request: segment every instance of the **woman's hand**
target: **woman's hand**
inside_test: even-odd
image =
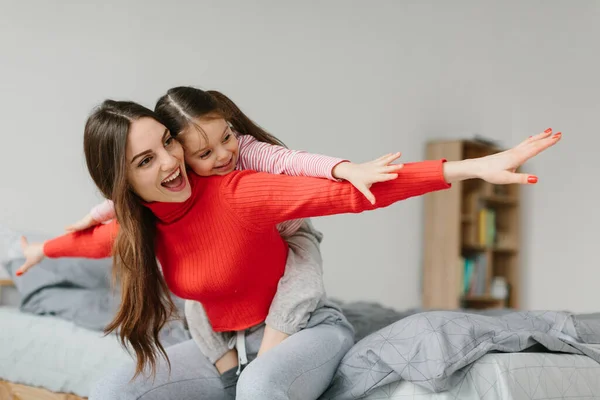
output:
[[[25,237],[21,237],[21,246],[26,260],[24,264],[16,271],[16,275],[20,276],[28,270],[34,266],[40,263],[45,257],[43,249],[43,243],[29,243]]]
[[[356,164],[348,162],[341,163],[334,167],[332,174],[334,178],[339,179],[347,180],[357,189],[374,205],[376,200],[369,188],[375,183],[389,181],[398,178],[397,172],[404,166],[401,164],[391,164],[401,157],[401,153],[396,153],[383,156],[375,160],[360,164]]]
[[[547,130],[535,136],[529,138],[511,149],[499,153],[484,157],[444,163],[444,176],[447,182],[450,183],[467,179],[479,178],[493,184],[535,184],[538,180],[537,176],[520,173],[516,173],[516,169],[532,158],[559,142],[562,136],[561,132],[552,135],[552,129]]]

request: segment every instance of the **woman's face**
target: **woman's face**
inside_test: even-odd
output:
[[[154,119],[145,117],[135,121],[131,124],[128,135],[126,153],[128,181],[135,193],[147,202],[183,202],[191,196],[191,189],[185,168],[183,150],[180,144],[171,137],[167,129]]]
[[[193,124],[191,124],[182,132],[177,136],[183,145],[185,152],[185,160],[187,165],[197,174],[201,176],[225,175],[235,170],[238,161],[239,153],[239,147],[237,138],[224,118],[211,118],[209,119],[195,119]]]

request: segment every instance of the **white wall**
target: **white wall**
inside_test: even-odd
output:
[[[98,200],[82,158],[82,127],[91,108],[107,97],[137,100],[149,106],[170,86],[188,84],[221,90],[235,99],[250,116],[294,148],[346,157],[360,162],[390,151],[404,151],[406,161],[422,159],[426,139],[441,137],[461,137],[477,132],[512,144],[549,126],[565,131],[562,146],[538,158],[528,169],[541,175],[538,187],[526,188],[524,214],[526,250],[524,255],[525,307],[596,310],[596,282],[600,275],[594,264],[600,219],[594,200],[598,199],[596,150],[600,143],[595,118],[600,115],[599,76],[600,3],[596,1],[422,1],[234,2],[198,1],[104,1],[58,5],[40,0],[25,2],[4,0],[0,20],[0,119],[4,133],[0,153],[0,222],[17,228],[55,233],[84,213]],[[316,222],[327,236],[323,246],[328,293],[346,299],[370,299],[401,308],[419,305],[422,230],[422,199],[414,199],[388,209],[357,216],[327,217]]]

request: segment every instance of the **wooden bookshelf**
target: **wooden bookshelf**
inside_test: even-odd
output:
[[[518,185],[492,185],[480,180],[470,180],[453,184],[451,189],[425,195],[425,214],[422,303],[425,308],[457,309],[461,307],[472,308],[497,308],[504,307],[519,308],[519,267],[520,239],[519,214],[520,198]],[[502,150],[478,141],[463,140],[459,141],[435,141],[427,143],[426,158],[453,161],[490,155]],[[491,282],[505,280],[508,294],[506,298],[495,298]]]

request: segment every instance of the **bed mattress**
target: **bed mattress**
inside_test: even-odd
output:
[[[17,308],[0,307],[0,379],[31,386],[43,387],[54,392],[74,393],[83,397],[88,396],[92,385],[95,381],[123,362],[131,358],[121,346],[114,335],[105,336],[100,332],[90,330],[77,326],[70,322],[49,316],[39,316],[22,313]]]
[[[483,399],[488,400],[553,399],[600,399],[600,364],[588,357],[579,355],[551,353],[494,353],[486,355],[471,365],[462,382],[450,391],[439,393],[434,393],[407,381],[394,383],[381,388],[367,396],[368,400],[399,399],[438,400],[463,399],[468,400]]]

